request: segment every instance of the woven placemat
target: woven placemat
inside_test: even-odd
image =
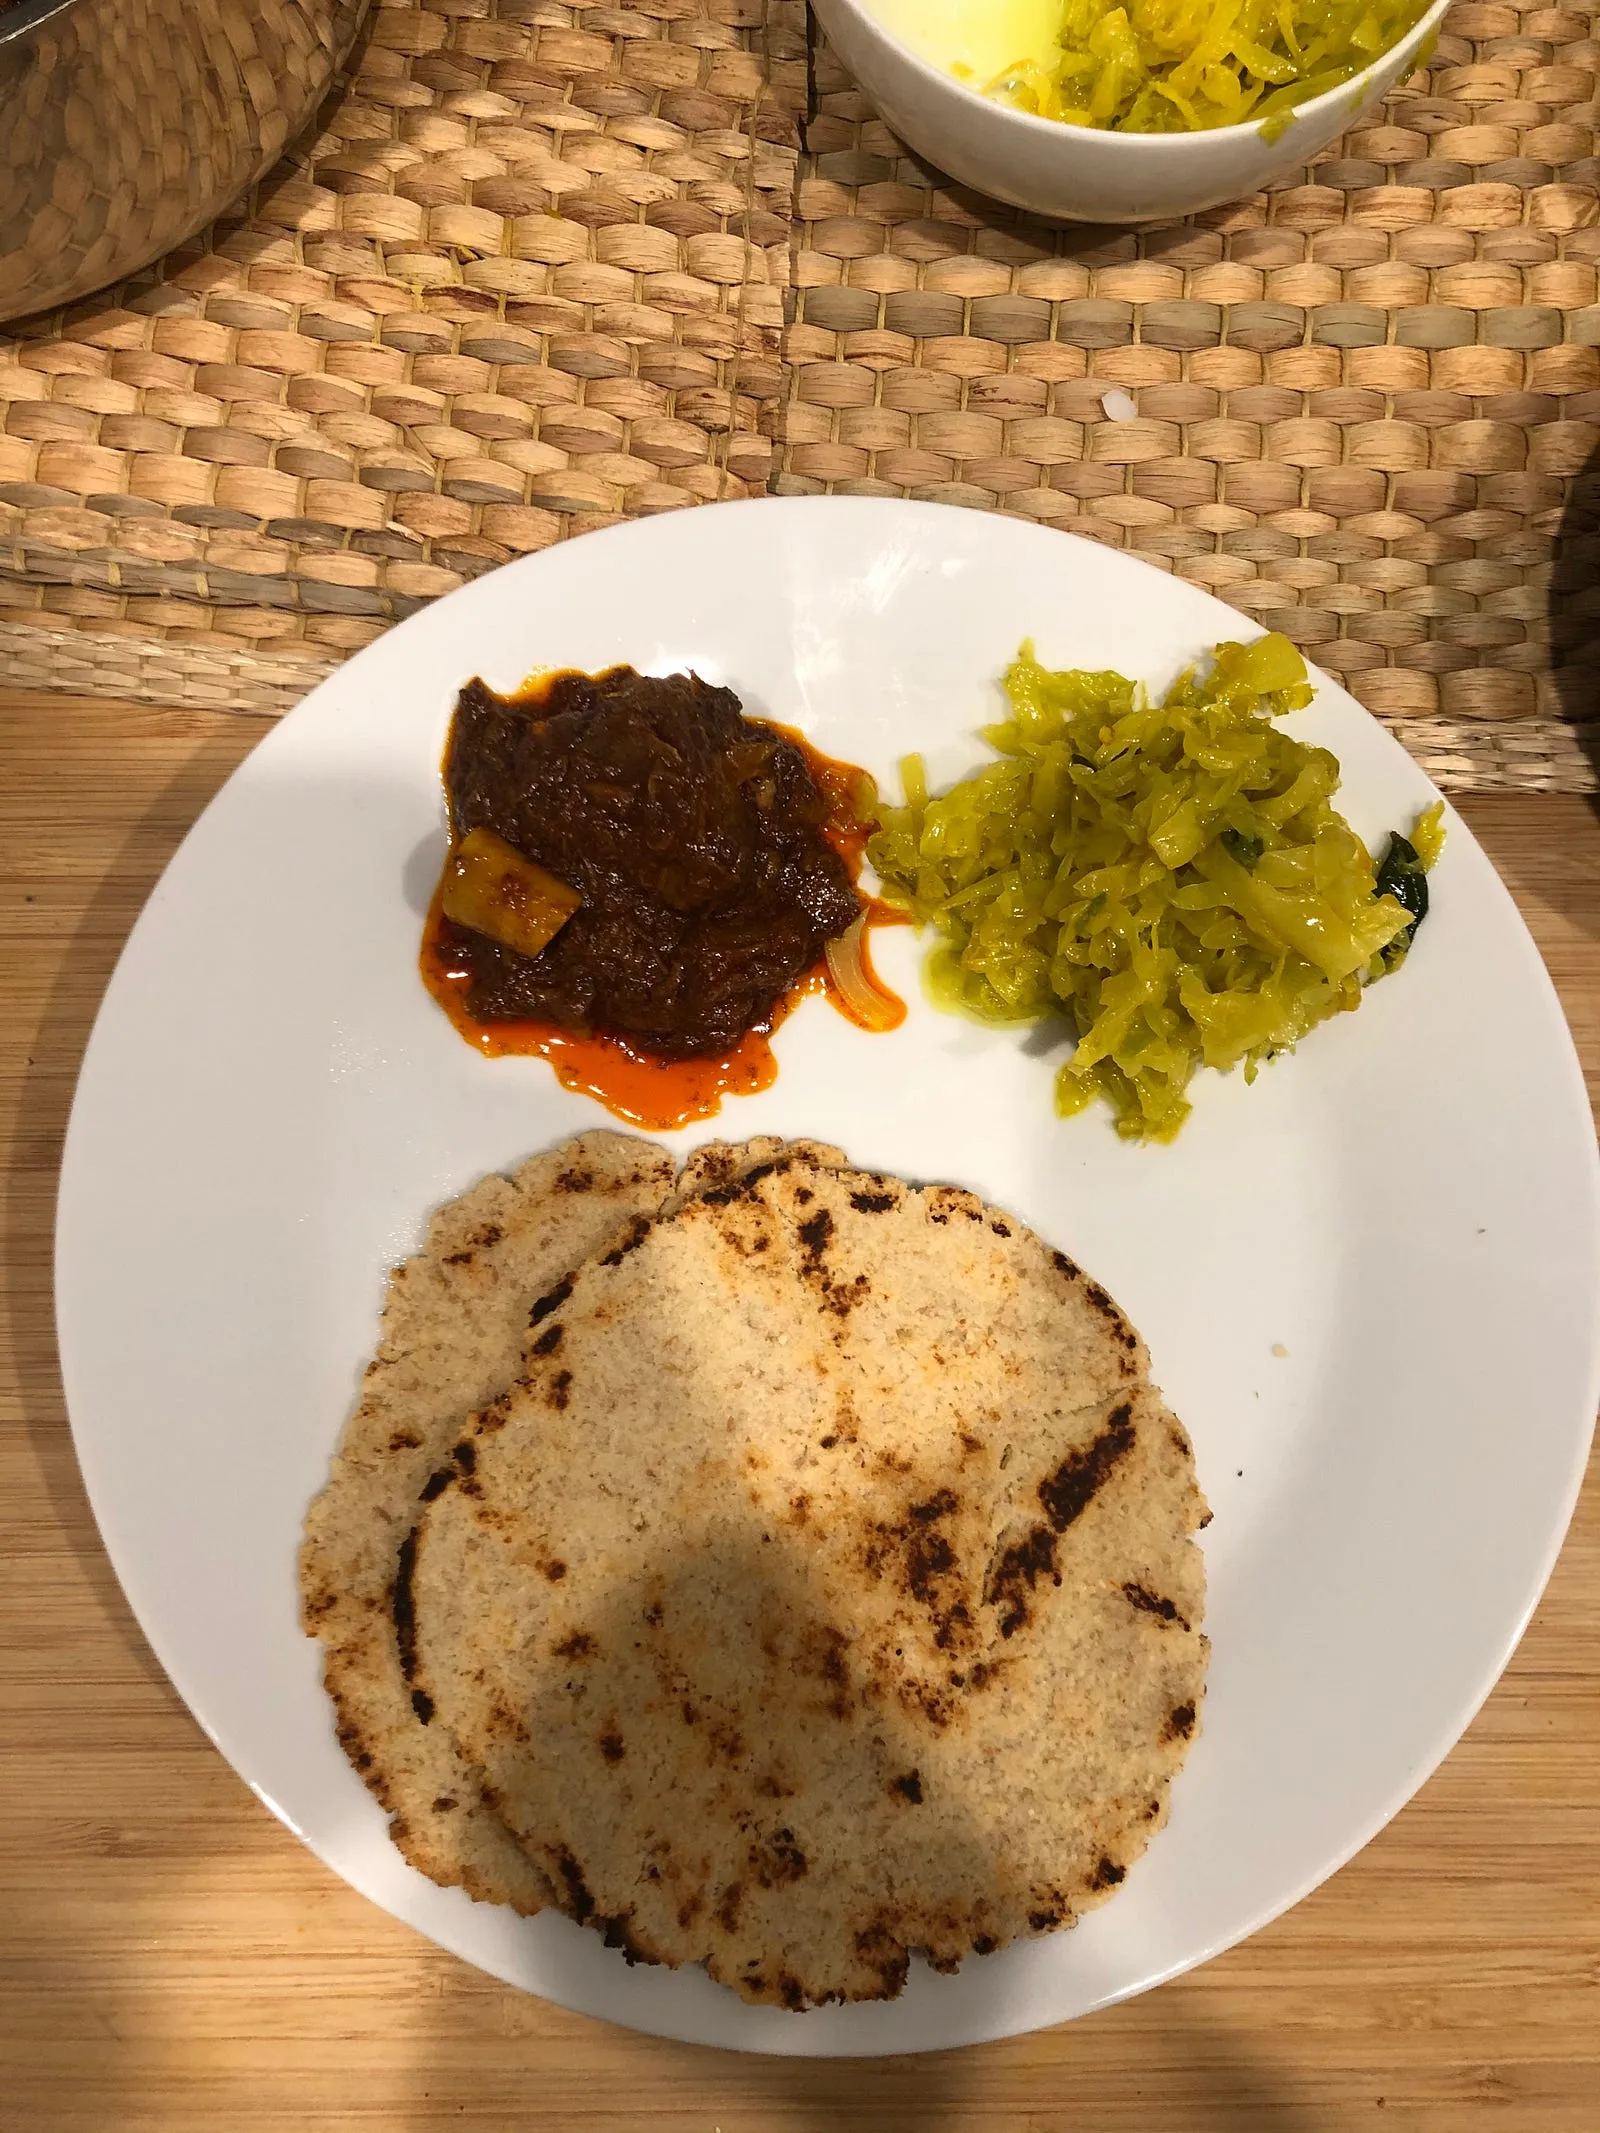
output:
[[[1365,127],[1282,188],[1170,227],[1139,232],[1050,228],[960,190],[908,154],[809,32],[800,0],[644,0],[626,7],[563,7],[544,0],[379,0],[346,91],[244,210],[107,300],[28,327],[0,350],[0,664],[13,679],[276,710],[393,619],[499,560],[621,516],[754,491],[922,495],[1022,514],[1130,549],[1295,636],[1451,786],[1592,789],[1600,692],[1600,176],[1593,11],[1465,2],[1453,10],[1433,60]]]
[[[278,710],[393,621],[493,565],[618,518],[763,490],[773,456],[760,413],[778,401],[796,128],[768,91],[760,0],[630,0],[627,6],[500,0],[376,0],[359,46],[318,127],[238,211],[124,287],[0,339],[0,661],[11,680],[69,687],[92,670],[100,690]]]
[[[1125,548],[1286,632],[1396,730],[1433,773],[1451,785],[1592,788],[1596,777],[1575,717],[1600,718],[1600,547],[1582,480],[1600,445],[1596,66],[1593,11],[1462,3],[1451,12],[1433,60],[1366,126],[1284,187],[1172,226],[1139,231],[1053,227],[1001,208],[928,170],[891,134],[830,52],[818,49],[797,206],[779,491],[918,496],[1012,512]]]

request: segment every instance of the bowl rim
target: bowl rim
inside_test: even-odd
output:
[[[16,0],[0,14],[0,53],[57,16],[84,4],[84,0]]]
[[[1051,140],[1088,140],[1105,145],[1112,154],[1188,153],[1195,145],[1261,136],[1261,120],[1247,119],[1224,126],[1171,133],[1142,133],[1078,126],[1023,110],[945,72],[913,50],[874,13],[867,0],[821,0],[819,15],[832,6],[852,15],[883,40],[919,75]],[[1341,99],[1349,104],[1352,116],[1372,75],[1406,45],[1419,44],[1436,31],[1454,0],[1433,0],[1413,26],[1355,75],[1291,110],[1289,123],[1270,145],[1288,138],[1309,116],[1326,114]],[[73,4],[73,0],[47,0],[47,4]]]

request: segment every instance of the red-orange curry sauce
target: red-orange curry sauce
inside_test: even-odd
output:
[[[466,1007],[473,976],[452,943],[460,937],[441,912],[442,881],[435,893],[424,930],[420,960],[422,981],[463,1038],[488,1057],[535,1056],[546,1059],[564,1087],[595,1099],[622,1120],[648,1130],[665,1131],[716,1115],[725,1095],[752,1095],[773,1085],[778,1069],[771,1036],[804,996],[822,993],[847,1020],[881,1031],[900,1025],[906,1006],[874,974],[867,943],[873,926],[903,923],[905,915],[865,895],[858,887],[867,843],[876,823],[856,817],[855,799],[864,781],[859,768],[822,754],[797,731],[776,721],[751,721],[769,725],[800,750],[828,806],[829,820],[824,832],[856,885],[866,922],[860,939],[864,974],[882,1005],[869,1024],[849,1007],[823,959],[793,985],[774,1011],[722,1055],[660,1060],[620,1037],[598,1032],[583,1034],[532,1019],[480,1021]],[[524,704],[541,700],[557,676],[544,676],[512,700]]]

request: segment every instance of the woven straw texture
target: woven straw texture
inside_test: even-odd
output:
[[[329,99],[318,130],[228,219],[108,297],[30,324],[0,347],[0,656],[12,677],[35,679],[99,662],[100,683],[160,696],[255,674],[249,701],[278,709],[387,625],[481,571],[573,532],[694,501],[761,493],[773,455],[759,415],[776,400],[794,168],[794,123],[769,96],[749,0],[631,0],[627,8],[516,0],[376,0],[346,91]],[[81,660],[61,662],[63,631],[92,638]],[[153,643],[182,653],[165,675]]]
[[[1009,511],[1123,547],[1285,631],[1398,731],[1435,774],[1456,785],[1578,786],[1593,782],[1571,709],[1600,714],[1600,542],[1569,525],[1556,589],[1556,542],[1600,439],[1600,309],[1597,300],[1596,46],[1592,11],[1462,3],[1449,16],[1431,66],[1295,183],[1170,227],[1133,232],[1050,228],[956,188],[908,154],[826,50],[819,51],[797,210],[780,491],[914,495]]]
[[[920,495],[1021,514],[1123,547],[1290,633],[1454,787],[1591,788],[1600,696],[1600,214],[1594,13],[1462,0],[1431,62],[1369,124],[1283,188],[1156,231],[1054,230],[963,192],[908,154],[808,30],[802,0],[645,0],[621,9],[509,0],[395,0],[374,14],[346,94],[241,213],[102,303],[32,325],[0,350],[0,664],[13,678],[277,709],[391,620],[497,561],[625,515],[751,492]]]

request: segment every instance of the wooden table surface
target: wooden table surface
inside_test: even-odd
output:
[[[642,2038],[540,2004],[438,1952],[337,1881],[258,1804],[205,1740],[144,1646],[97,1541],[68,1439],[52,1333],[48,1255],[56,1168],[78,1061],[115,955],[161,866],[206,800],[265,728],[249,718],[0,694],[0,1126],[8,1152],[4,1342],[0,1363],[0,2126],[7,2133],[226,2133],[263,2128],[646,2127],[677,2133],[1268,2133],[1597,2133],[1600,2108],[1600,1493],[1594,1472],[1547,1596],[1512,1666],[1467,1736],[1411,1806],[1356,1860],[1276,1925],[1206,1967],[1130,2004],[1041,2036],[916,2060],[844,2063],[756,2060]],[[1600,1083],[1600,821],[1585,799],[1490,797],[1463,807],[1517,897],[1561,991],[1594,1093]]]

